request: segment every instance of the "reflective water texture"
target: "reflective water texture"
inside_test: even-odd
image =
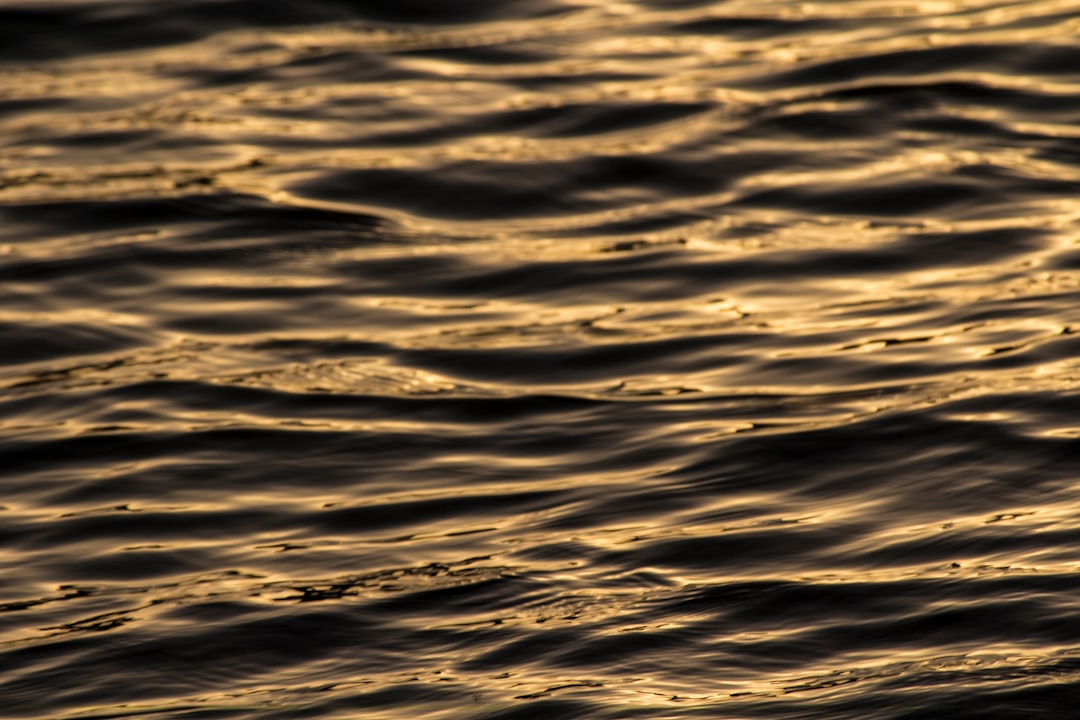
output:
[[[0,7],[0,707],[5,718],[464,718],[766,718],[771,719],[1066,718],[1080,708],[1080,242],[1080,11],[1073,1],[465,0],[46,1]]]

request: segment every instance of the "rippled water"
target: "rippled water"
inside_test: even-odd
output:
[[[289,0],[51,1],[0,6],[0,708],[5,718],[1069,718],[1080,708],[1080,41],[1076,2],[916,1]]]

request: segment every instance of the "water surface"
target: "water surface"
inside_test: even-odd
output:
[[[9,718],[609,718],[1069,718],[1080,703],[1080,405],[1080,12],[1072,2],[830,0],[825,2],[527,0],[45,1],[0,6],[0,709]]]

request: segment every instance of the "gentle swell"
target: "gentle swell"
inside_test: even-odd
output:
[[[98,2],[52,0],[0,8],[0,666],[0,707],[9,718],[830,718],[1065,718],[1080,695],[1078,442],[1080,86],[1077,13],[1055,0],[873,3],[508,1]]]

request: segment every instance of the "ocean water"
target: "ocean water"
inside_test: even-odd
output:
[[[1073,0],[626,0],[49,0],[0,3],[0,717],[7,719],[685,719],[895,720],[1077,717],[1080,700],[1080,6]]]

